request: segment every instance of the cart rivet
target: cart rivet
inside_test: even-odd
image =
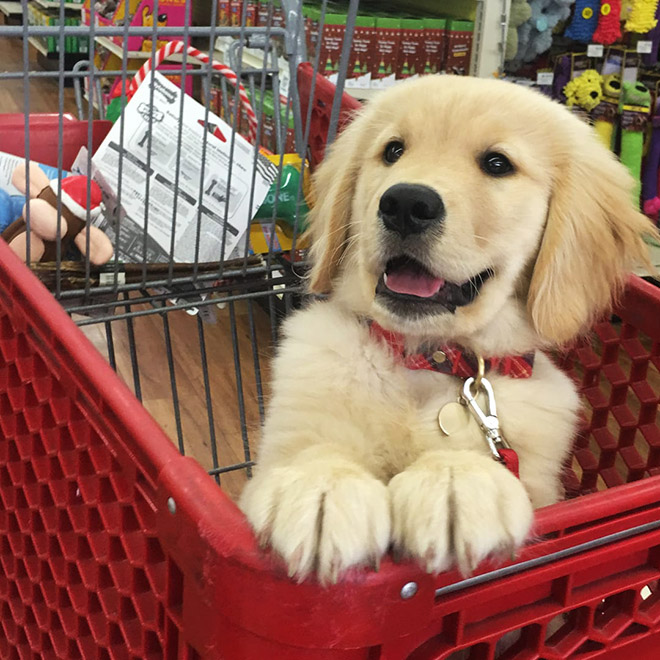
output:
[[[168,509],[171,514],[175,514],[176,512],[176,504],[175,500],[171,497],[169,497],[167,501],[167,505]]]
[[[400,594],[403,599],[409,599],[413,597],[417,592],[418,588],[418,584],[415,582],[407,582],[402,588]]]

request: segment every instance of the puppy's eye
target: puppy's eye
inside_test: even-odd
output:
[[[399,160],[403,154],[405,149],[404,144],[400,141],[390,141],[386,146],[384,151],[383,156],[384,161],[388,164],[392,164]]]
[[[514,171],[514,167],[507,157],[502,154],[495,152],[488,152],[481,158],[481,167],[484,172],[492,176],[497,177],[507,175]]]

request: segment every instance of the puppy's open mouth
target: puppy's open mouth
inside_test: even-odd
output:
[[[438,313],[440,306],[453,313],[457,307],[468,305],[476,299],[483,285],[493,274],[492,269],[486,269],[463,283],[454,283],[437,276],[429,271],[425,266],[410,257],[402,255],[389,260],[376,288],[377,297],[393,312],[401,315],[425,313]]]

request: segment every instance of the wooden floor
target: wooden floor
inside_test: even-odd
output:
[[[0,113],[23,113],[26,108],[29,113],[58,113],[59,103],[58,78],[31,78],[28,87],[29,92],[26,105],[24,79],[0,80]],[[19,72],[24,70],[23,63],[23,39],[0,37],[0,70],[10,72]],[[77,115],[74,91],[72,87],[66,87],[63,91],[63,112]],[[28,66],[31,71],[43,71],[37,60],[37,53],[33,45],[28,46]]]
[[[256,373],[259,369],[264,388],[268,388],[271,351],[271,329],[269,316],[256,303],[235,303],[237,353],[240,363],[240,390],[237,383],[229,306],[222,309],[212,306],[216,319],[215,323],[205,322],[180,310],[121,321],[98,325],[84,326],[83,330],[100,352],[109,359],[107,333],[111,332],[117,372],[134,392],[139,388],[144,405],[173,441],[187,455],[194,456],[206,470],[242,463],[249,457],[254,458],[261,418]],[[245,480],[245,469],[220,475],[222,487],[232,496],[237,495]],[[169,330],[175,384],[173,387],[167,352],[166,324]],[[137,372],[133,367],[130,338],[132,334]],[[202,344],[205,348],[207,369],[205,374],[201,353]],[[244,401],[244,418],[239,411],[239,392]],[[249,318],[250,306],[254,322],[254,336],[251,332]],[[207,406],[206,377],[209,384],[210,415]],[[176,399],[180,417],[179,429],[176,418]],[[256,343],[256,367],[252,340]],[[136,372],[140,382],[136,386]],[[248,443],[247,456],[244,441]]]

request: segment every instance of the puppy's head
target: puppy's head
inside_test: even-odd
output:
[[[653,232],[650,222],[632,206],[632,180],[623,166],[600,144],[592,130],[564,108],[533,91],[501,81],[435,75],[398,86],[367,106],[337,140],[315,177],[315,203],[311,220],[313,268],[309,279],[312,293],[332,293],[355,311],[369,316],[388,328],[413,335],[462,339],[482,330],[499,314],[515,310],[544,343],[563,343],[582,331],[608,306],[633,262],[647,258],[642,235]]]

